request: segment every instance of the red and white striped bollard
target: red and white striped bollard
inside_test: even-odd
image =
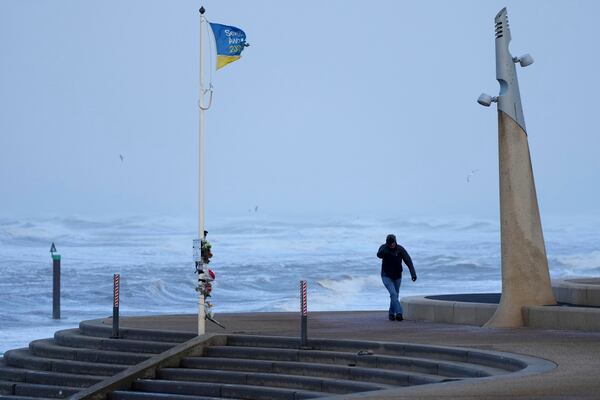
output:
[[[119,338],[119,301],[120,279],[120,274],[114,274],[113,279],[113,319],[112,338]]]
[[[307,308],[307,280],[300,280],[300,299],[301,321],[301,346],[306,348],[307,344],[307,315],[308,317]]]

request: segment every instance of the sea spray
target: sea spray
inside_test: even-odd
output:
[[[310,310],[387,310],[388,295],[380,281],[380,260],[374,255],[388,233],[394,233],[412,256],[419,278],[416,283],[403,279],[400,296],[469,292],[498,292],[500,288],[499,229],[496,221],[467,218],[393,218],[385,220],[369,219],[320,218],[296,220],[257,216],[212,220],[209,227],[214,253],[211,266],[218,274],[213,299],[216,312],[271,311],[298,311],[298,280],[308,280]],[[197,308],[194,268],[192,259],[193,219],[131,217],[111,219],[69,217],[30,219],[1,218],[0,224],[0,353],[11,348],[27,346],[30,340],[52,336],[55,330],[75,327],[83,319],[109,317],[112,309],[112,273],[121,273],[121,314],[128,315],[195,313]],[[598,276],[600,272],[600,220],[592,218],[566,219],[543,218],[551,276]],[[51,242],[56,242],[62,256],[62,320],[52,321],[52,267],[49,250]]]

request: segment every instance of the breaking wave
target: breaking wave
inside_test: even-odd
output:
[[[380,262],[374,255],[387,233],[395,232],[412,257],[419,277],[416,283],[404,278],[400,296],[472,292],[496,292],[500,290],[500,261],[499,228],[497,222],[464,218],[454,219],[320,219],[286,220],[257,216],[211,221],[209,236],[215,255],[210,265],[217,274],[213,299],[216,312],[249,311],[296,311],[298,307],[299,280],[307,279],[309,287],[309,306],[311,310],[374,310],[387,308],[388,297],[380,279]],[[112,219],[69,217],[18,220],[14,218],[0,218],[0,335],[0,351],[24,345],[41,335],[50,335],[56,329],[74,326],[83,319],[109,316],[112,310],[112,274],[121,273],[121,298],[122,314],[129,315],[196,312],[197,298],[191,250],[196,220],[190,219],[129,217]],[[571,223],[546,221],[544,228],[552,277],[600,275],[600,220],[584,219]],[[49,250],[53,241],[62,257],[62,307],[64,320],[51,321],[52,269]]]

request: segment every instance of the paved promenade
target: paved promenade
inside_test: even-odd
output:
[[[387,321],[387,312],[318,312],[309,314],[309,337],[401,342],[470,347],[519,353],[551,360],[557,364],[557,368],[547,373],[513,379],[509,378],[492,380],[480,379],[473,383],[464,382],[403,388],[392,396],[363,394],[364,399],[566,399],[577,400],[600,399],[600,332],[590,332],[526,329],[500,329],[410,321],[396,322]],[[226,326],[226,331],[207,321],[207,331],[246,334],[257,334],[283,336],[298,336],[299,328],[299,313],[245,313],[216,315],[217,319]],[[197,324],[196,315],[170,315],[172,316],[122,317],[121,324],[125,327],[195,332]],[[105,323],[112,324],[108,318]]]

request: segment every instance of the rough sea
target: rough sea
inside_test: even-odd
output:
[[[385,310],[388,305],[388,297],[380,279],[380,263],[375,254],[387,233],[393,233],[412,256],[418,275],[417,283],[404,279],[400,296],[474,292],[499,292],[501,287],[499,229],[498,221],[468,218],[428,219],[411,218],[381,219],[345,218],[282,219],[253,214],[245,217],[211,220],[207,228],[214,255],[210,266],[217,274],[212,298],[217,316],[219,312],[264,311],[298,311],[299,280],[308,279],[309,310]],[[197,313],[197,299],[191,241],[196,237],[194,219],[132,217],[115,219],[72,218],[0,219],[0,354],[11,348],[24,347],[33,339],[51,337],[56,330],[76,327],[81,320],[111,316],[112,312],[112,281],[114,273],[121,273],[121,315]],[[552,278],[571,276],[600,276],[600,218],[558,218],[544,217],[543,224]],[[53,241],[62,257],[62,320],[52,320],[52,263],[49,251]]]

